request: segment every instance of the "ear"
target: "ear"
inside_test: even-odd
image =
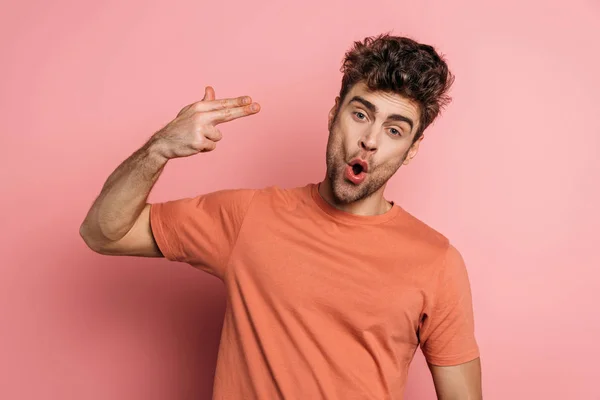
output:
[[[340,97],[338,95],[335,99],[335,102],[333,106],[330,110],[328,117],[328,124],[330,130],[332,125],[332,124],[339,106],[340,101]]]
[[[408,153],[403,163],[403,165],[408,165],[413,158],[417,155],[421,141],[425,138],[423,134],[419,139],[414,142],[408,151]]]

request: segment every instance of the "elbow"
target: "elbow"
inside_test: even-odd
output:
[[[104,254],[104,250],[101,241],[97,240],[97,235],[94,234],[94,230],[84,221],[80,226],[79,230],[79,234],[82,239],[88,248],[93,251],[100,254]]]

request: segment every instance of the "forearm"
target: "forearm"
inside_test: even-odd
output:
[[[429,364],[429,367],[432,373],[437,396],[438,400],[482,400],[481,362],[479,358],[472,361],[454,366],[440,367]]]
[[[100,193],[91,207],[80,229],[81,235],[90,247],[100,247],[105,244],[117,241],[122,238],[130,231],[146,204],[149,193],[166,165],[167,159],[158,152],[155,142],[151,140],[134,153],[117,167],[115,171],[109,176],[102,188]]]

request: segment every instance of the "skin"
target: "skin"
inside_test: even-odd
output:
[[[167,162],[171,159],[190,156],[215,150],[222,136],[218,128],[219,124],[258,113],[261,105],[253,102],[249,96],[216,100],[214,88],[207,86],[203,100],[184,107],[173,120],[151,137],[148,142],[118,166],[108,178],[90,209],[80,228],[80,235],[88,246],[97,253],[108,255],[123,255],[149,257],[162,257],[152,234],[150,226],[150,206],[147,202],[150,191],[161,174]]]
[[[429,364],[429,368],[432,375],[437,396],[441,400],[479,400],[483,399],[482,392],[481,365],[480,358],[475,359],[475,360],[455,366],[437,366]]]
[[[100,254],[122,256],[163,257],[153,237],[150,225],[148,196],[169,160],[215,150],[222,137],[218,124],[259,113],[261,107],[248,96],[217,100],[213,89],[207,86],[203,100],[184,107],[172,121],[152,136],[149,141],[118,166],[108,178],[81,225],[79,233],[89,248]],[[388,181],[402,165],[407,165],[417,154],[422,138],[414,142],[415,133],[418,129],[419,106],[396,94],[369,91],[365,85],[359,83],[353,87],[344,99],[337,98],[329,114],[329,137],[326,156],[327,174],[319,189],[321,196],[332,205],[347,212],[359,215],[376,215],[388,212],[392,205],[383,196]],[[465,364],[447,367],[429,365],[438,398],[442,400],[481,399],[481,367],[478,359]],[[370,163],[366,179],[358,186],[344,178],[344,169],[354,157],[359,157]]]
[[[385,200],[383,194],[388,181],[403,164],[407,165],[417,154],[422,138],[413,143],[418,126],[419,109],[417,105],[398,95],[382,92],[370,92],[364,83],[358,83],[348,92],[343,102],[337,97],[329,115],[330,132],[327,148],[327,173],[323,183],[320,187],[320,193],[326,200],[339,209],[358,215],[377,215],[388,211],[392,206]],[[355,185],[344,177],[344,170],[350,161],[358,157],[368,162],[369,166],[366,179],[360,185]],[[402,117],[412,122],[412,128],[409,122],[392,119],[392,115]]]

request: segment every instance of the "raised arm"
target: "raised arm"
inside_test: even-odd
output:
[[[212,151],[222,136],[217,128],[218,124],[257,113],[261,107],[246,96],[229,99],[215,100],[215,93],[211,87],[207,87],[202,101],[191,104],[183,108],[174,120],[153,135],[147,143],[128,158],[110,175],[88,212],[80,228],[80,234],[89,248],[101,254],[158,257],[162,256],[154,239],[150,225],[150,206],[147,201],[150,192],[169,159],[191,156],[198,153]]]

